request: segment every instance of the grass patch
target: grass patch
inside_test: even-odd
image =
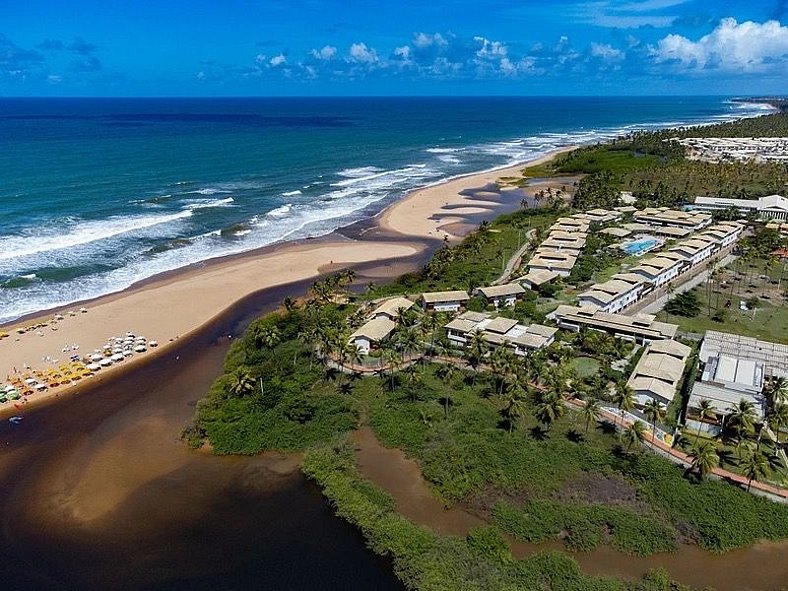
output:
[[[584,378],[590,377],[597,374],[601,366],[599,361],[591,357],[576,357],[572,359],[572,366],[579,377]]]

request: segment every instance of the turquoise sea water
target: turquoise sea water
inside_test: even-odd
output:
[[[121,290],[152,275],[223,255],[243,252],[278,241],[320,235],[373,214],[415,187],[473,171],[503,166],[533,158],[557,147],[609,137],[634,129],[723,120],[763,113],[763,106],[735,104],[719,97],[663,98],[457,98],[207,99],[0,99],[0,322],[35,311]]]

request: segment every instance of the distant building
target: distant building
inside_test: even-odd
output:
[[[495,286],[483,287],[477,288],[476,292],[483,297],[484,297],[488,304],[494,305],[496,309],[500,307],[511,307],[515,305],[518,300],[522,298],[526,291],[520,284],[515,282],[513,283]]]
[[[686,420],[688,427],[702,430],[715,436],[721,429],[724,418],[730,413],[729,409],[743,399],[752,403],[759,421],[764,420],[768,404],[762,390],[768,378],[788,377],[788,346],[743,336],[712,331],[707,331],[700,349],[699,358],[701,377],[693,386],[688,405]],[[718,419],[711,423],[698,421],[698,408],[702,399],[710,400]]]
[[[363,354],[369,354],[370,350],[377,347],[395,331],[396,323],[385,317],[379,317],[371,320],[366,323],[350,335],[350,342],[354,343],[358,349]]]
[[[652,342],[647,345],[641,357],[633,371],[627,383],[634,393],[637,404],[642,407],[650,400],[656,400],[666,407],[672,400],[684,373],[686,362],[691,352],[691,348],[676,341],[667,339]]]
[[[738,199],[698,196],[692,206],[692,210],[709,211],[735,209],[743,216],[753,213],[763,220],[788,220],[788,199],[776,194],[756,199]]]
[[[616,337],[642,344],[653,341],[674,338],[678,329],[677,325],[657,321],[656,316],[647,314],[637,314],[630,316],[605,312],[594,306],[575,307],[577,306],[561,305],[547,317],[555,319],[560,328],[577,332],[584,326],[591,330],[595,330],[609,334]]]
[[[577,260],[577,254],[570,251],[561,251],[539,248],[528,263],[527,266],[529,272],[538,271],[551,271],[563,277],[569,276]]]
[[[636,266],[629,269],[629,273],[639,275],[646,281],[658,287],[663,285],[675,279],[684,269],[684,265],[673,257],[665,256],[664,254],[660,254],[643,261]]]
[[[523,325],[512,319],[501,317],[495,317],[489,314],[467,311],[451,321],[445,327],[449,341],[461,347],[465,347],[472,337],[473,333],[480,333],[489,346],[494,349],[500,346],[508,346],[512,348],[515,354],[523,356],[534,350],[549,346],[554,340],[557,329],[539,324]]]
[[[421,294],[420,298],[424,311],[451,312],[455,312],[465,307],[470,297],[466,291],[456,290],[458,291],[430,292]]]

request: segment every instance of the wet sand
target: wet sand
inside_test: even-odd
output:
[[[696,546],[683,546],[675,553],[641,557],[624,554],[609,546],[602,546],[591,552],[571,553],[585,572],[592,575],[637,579],[656,568],[666,568],[674,580],[698,589],[712,587],[718,591],[780,591],[788,587],[788,541],[778,542],[763,542],[750,547],[718,555],[710,553]],[[485,523],[480,517],[458,506],[447,508],[439,501],[430,486],[423,478],[418,463],[399,449],[386,448],[379,443],[370,427],[364,427],[354,434],[357,461],[361,474],[394,498],[397,511],[412,521],[446,535],[465,536],[472,527]],[[514,557],[523,558],[541,551],[554,550],[566,551],[560,543],[528,544],[510,539],[510,547]]]

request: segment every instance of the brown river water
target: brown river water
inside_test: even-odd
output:
[[[317,488],[298,472],[296,456],[269,454],[253,457],[220,457],[187,449],[178,434],[193,415],[195,404],[219,373],[230,341],[227,335],[239,335],[251,319],[271,308],[271,304],[306,288],[293,285],[249,298],[160,358],[124,376],[114,377],[80,394],[28,412],[20,425],[0,422],[0,589],[17,591],[48,590],[266,590],[404,589],[393,575],[390,562],[369,552],[359,532],[334,515]],[[762,544],[718,557],[689,546],[676,553],[646,558],[629,557],[608,548],[574,556],[588,573],[636,577],[656,566],[665,566],[677,580],[697,587],[712,586],[721,591],[773,591],[788,586],[788,544]],[[463,535],[481,519],[459,508],[445,509],[433,496],[417,465],[400,451],[382,448],[368,429],[358,433],[360,466],[365,475],[393,495],[402,514],[447,535]],[[367,268],[367,279],[386,279],[403,268]],[[513,544],[518,557],[557,546]]]
[[[630,556],[604,545],[592,552],[572,554],[585,572],[595,575],[610,575],[632,579],[639,578],[653,568],[665,567],[674,579],[697,588],[712,587],[720,591],[777,591],[788,588],[788,542],[765,543],[719,555],[712,554],[694,546],[682,546],[678,552],[645,557]],[[364,427],[354,434],[359,468],[365,477],[388,492],[395,500],[398,512],[415,522],[447,535],[465,535],[472,527],[484,523],[481,518],[456,506],[447,509],[434,495],[422,475],[418,463],[407,457],[401,450],[386,448],[379,443],[370,428]],[[562,548],[560,544],[526,544],[510,540],[513,555],[520,558],[545,550]]]

